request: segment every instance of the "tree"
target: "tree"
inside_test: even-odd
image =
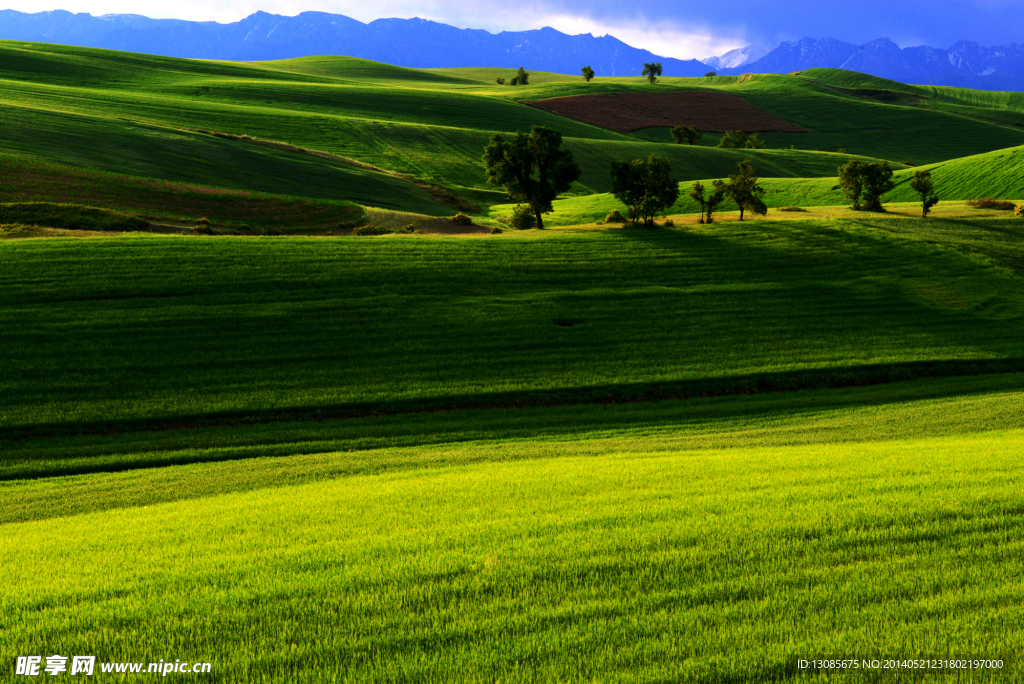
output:
[[[610,168],[612,194],[628,207],[634,226],[638,219],[642,219],[645,226],[652,226],[657,213],[673,205],[679,196],[679,183],[671,177],[671,165],[668,159],[652,154],[646,161],[639,159],[631,162],[623,160],[613,161]]]
[[[881,196],[895,188],[892,179],[893,173],[887,162],[873,163],[865,163],[854,160],[838,168],[840,184],[847,197],[853,200],[853,209],[880,212],[886,211],[881,203]]]
[[[886,160],[880,163],[869,163],[864,165],[863,169],[864,173],[863,190],[865,210],[875,212],[884,212],[885,210],[881,203],[881,196],[892,190],[895,186],[892,180],[893,172]]]
[[[742,131],[726,131],[724,135],[717,146],[720,148],[733,148],[740,149],[745,147],[747,143],[747,135]]]
[[[506,80],[502,77],[497,77],[495,80],[498,85],[504,85],[505,81]]]
[[[721,180],[715,179],[712,183],[714,189],[706,199],[706,219],[705,223],[710,224],[713,222],[713,213],[721,202],[725,199],[727,191],[727,186]]]
[[[744,212],[748,210],[753,214],[763,215],[767,214],[767,208],[761,197],[765,192],[764,188],[758,185],[758,181],[752,159],[748,158],[738,164],[739,173],[729,176],[730,181],[725,190],[727,196],[740,208],[740,221],[744,220]]]
[[[517,77],[519,85],[528,85],[529,73],[524,70],[523,67],[519,67],[517,71]]]
[[[707,200],[704,186],[699,181],[695,181],[689,194],[689,197],[700,205],[701,209],[701,215],[699,221],[700,225],[705,223],[704,217]]]
[[[753,133],[746,141],[744,147],[747,149],[764,149],[765,145],[764,141],[760,139],[757,133]]]
[[[594,78],[595,74],[594,70],[588,65],[582,68],[581,72],[586,82],[590,82]]]
[[[923,171],[915,171],[914,178],[911,182],[911,188],[921,196],[922,204],[922,218],[926,218],[932,207],[939,202],[939,198],[934,192],[934,185],[931,176],[930,171],[925,170]]]
[[[514,200],[529,204],[534,213],[539,229],[543,229],[542,213],[548,213],[553,210],[552,201],[562,192],[566,191],[580,177],[581,169],[574,161],[571,151],[560,148],[562,141],[561,133],[546,126],[533,126],[529,135],[518,131],[510,142],[498,134],[493,134],[484,152],[483,159],[490,184],[503,186]]]
[[[658,82],[658,76],[662,75],[663,69],[661,62],[656,62],[654,63],[644,63],[644,67],[642,72],[642,76],[647,76],[649,83],[653,84]]]
[[[844,192],[845,196],[853,202],[853,210],[858,211],[861,209],[860,202],[860,198],[863,187],[862,162],[854,160],[838,168],[839,179],[840,185]]]
[[[518,77],[513,77],[510,82],[510,85],[515,86],[519,85],[519,81]]]
[[[699,130],[696,126],[676,126],[671,129],[672,136],[676,144],[695,145],[703,135],[703,131]]]
[[[707,72],[704,76],[705,78],[710,77],[716,77],[718,72],[712,71],[709,72]]]

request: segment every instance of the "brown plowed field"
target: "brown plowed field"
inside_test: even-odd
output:
[[[768,113],[731,94],[712,91],[692,91],[668,93],[619,93],[564,97],[523,103],[537,108],[585,123],[620,132],[630,132],[650,127],[696,126],[703,131],[718,132],[729,130],[741,130],[747,132],[807,132],[803,129]]]

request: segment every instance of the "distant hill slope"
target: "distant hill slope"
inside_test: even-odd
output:
[[[701,62],[660,57],[648,51],[634,48],[609,35],[596,38],[589,34],[571,36],[547,27],[537,30],[492,34],[484,30],[462,29],[422,19],[381,19],[365,24],[345,16],[318,12],[305,12],[293,17],[257,12],[240,21],[228,24],[148,18],[136,15],[109,15],[101,17],[58,11],[29,14],[8,10],[0,11],[0,39],[32,41],[101,48],[177,57],[230,60],[270,60],[319,55],[341,54],[415,68],[438,68],[486,66],[578,74],[583,66],[590,65],[599,76],[639,76],[645,62],[662,61],[666,76],[702,76],[710,68]]]
[[[973,42],[960,41],[947,50],[923,46],[903,49],[885,37],[860,46],[829,38],[819,40],[804,38],[795,42],[785,42],[760,59],[731,69],[720,69],[718,73],[734,75],[745,73],[789,73],[814,68],[834,68],[860,72],[907,83],[953,86],[987,90],[1024,90],[1024,44],[984,48]]]
[[[941,205],[986,197],[1019,201],[1024,193],[1024,145],[909,169],[897,169],[894,174],[895,188],[883,196],[883,203],[904,202],[920,202],[920,196],[909,186],[917,170],[930,170]],[[767,190],[763,200],[770,209],[794,205],[804,207],[827,206],[841,206],[849,204],[835,177],[797,178],[775,178],[765,177],[759,183]],[[613,209],[624,210],[624,206],[611,193],[597,193],[586,196],[560,199],[554,202],[554,213],[544,221],[551,226],[591,222],[602,218]],[[687,195],[688,181],[681,184],[681,194],[676,202],[665,214],[696,214],[701,208]],[[493,216],[510,214],[511,205],[497,205],[489,208]],[[727,203],[722,206],[722,211],[735,211],[735,205]],[[701,179],[706,186],[711,184],[709,179]],[[755,158],[755,165],[762,161]]]

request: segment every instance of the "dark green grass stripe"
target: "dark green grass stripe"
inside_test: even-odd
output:
[[[820,389],[832,389],[881,385],[923,378],[957,377],[1024,372],[1024,357],[986,360],[953,360],[861,365],[837,368],[750,374],[679,382],[623,384],[518,392],[466,394],[422,399],[407,399],[382,402],[361,402],[257,411],[233,411],[140,420],[95,421],[12,426],[0,430],[0,441],[42,437],[59,437],[156,431],[200,429],[209,427],[303,421],[332,420],[424,412],[646,402]]]

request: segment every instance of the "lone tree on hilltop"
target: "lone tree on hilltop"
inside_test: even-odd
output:
[[[485,150],[483,159],[490,184],[503,186],[514,200],[527,203],[534,212],[538,228],[543,229],[542,213],[550,213],[553,209],[552,202],[560,193],[569,189],[572,183],[580,178],[581,168],[573,162],[572,151],[560,149],[562,141],[561,133],[546,126],[533,126],[529,135],[518,131],[510,142],[498,134],[493,134]]]
[[[644,67],[642,72],[642,76],[647,76],[649,83],[653,84],[658,82],[658,76],[662,75],[663,69],[661,62],[656,62],[654,63],[644,63]]]
[[[716,147],[721,148],[731,148],[740,149],[746,147],[748,139],[747,135],[745,132],[737,130],[738,131],[726,131],[724,135]]]
[[[523,67],[518,67],[517,74],[516,78],[519,85],[528,85],[529,73],[525,71]]]
[[[712,71],[709,72],[707,72],[704,76],[705,78],[712,77],[716,77],[718,72]]]
[[[652,154],[647,160],[638,159],[631,162],[623,160],[613,161],[610,168],[612,194],[628,207],[634,226],[638,219],[642,219],[646,227],[653,225],[656,214],[673,205],[679,196],[679,183],[671,177],[671,165],[669,159]]]
[[[872,163],[866,163],[854,160],[838,168],[840,185],[843,189],[847,197],[853,200],[853,209],[880,212],[886,211],[881,203],[881,196],[895,188],[892,180],[893,172],[888,162]]]
[[[676,126],[671,129],[672,136],[676,144],[695,145],[703,135],[703,131],[699,130],[696,126]]]
[[[590,82],[594,78],[595,74],[594,70],[588,65],[582,68],[581,71],[582,75],[586,82]]]
[[[911,182],[911,188],[921,196],[922,204],[922,218],[926,218],[932,207],[940,201],[934,190],[934,185],[931,176],[930,171],[925,170],[923,171],[915,171],[913,180]]]
[[[729,176],[730,182],[726,187],[725,191],[728,197],[740,208],[740,221],[743,221],[745,210],[758,215],[766,215],[767,207],[761,198],[765,192],[764,188],[758,185],[758,181],[752,159],[748,158],[738,164],[739,173]]]

